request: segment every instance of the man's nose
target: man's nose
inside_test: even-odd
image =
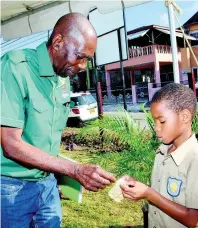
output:
[[[87,62],[82,62],[84,63],[81,63],[78,65],[81,70],[86,70]]]

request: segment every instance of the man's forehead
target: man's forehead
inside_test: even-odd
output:
[[[96,49],[94,46],[82,46],[77,49],[77,54],[81,56],[81,57],[85,57],[89,58],[93,57],[94,53]]]

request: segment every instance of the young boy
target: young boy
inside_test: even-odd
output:
[[[130,177],[125,177],[126,183],[120,186],[125,197],[130,200],[137,200],[145,198],[150,202],[149,209],[149,227],[164,228],[198,227],[198,143],[195,134],[192,132],[191,123],[196,110],[196,98],[192,90],[181,84],[172,83],[165,86],[157,92],[155,94],[151,103],[151,112],[155,122],[155,131],[158,138],[163,143],[156,152],[155,161],[152,174],[152,183],[151,187],[137,181]]]

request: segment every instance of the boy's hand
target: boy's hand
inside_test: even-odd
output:
[[[125,176],[122,176],[122,178],[125,182],[125,184],[133,186],[134,185],[136,181],[135,178],[131,177],[127,175],[123,175]]]
[[[136,181],[133,179],[129,180],[129,177],[127,183],[128,184],[121,184],[120,186],[122,190],[124,197],[130,200],[139,200],[145,198],[147,198],[148,194],[149,188],[148,186],[140,182]]]

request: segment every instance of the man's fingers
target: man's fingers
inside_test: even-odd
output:
[[[94,173],[92,177],[94,177],[92,178],[101,184],[106,185],[112,184],[111,183],[111,181],[103,177],[101,177],[98,173]]]
[[[100,166],[88,164],[86,165],[81,165],[79,170],[78,171],[78,175],[77,177],[79,181],[85,188],[86,189],[92,191],[97,191],[100,189],[102,189],[116,180],[114,176],[111,174],[102,169]]]
[[[110,181],[109,184],[112,182],[115,182],[116,180],[115,176],[112,174],[103,170],[103,169],[98,166],[96,169],[96,171],[101,178],[102,176],[102,178]]]
[[[106,185],[96,184],[96,182],[93,186],[93,184],[88,184],[84,186],[85,189],[91,191],[97,192],[101,189],[103,189],[107,186]]]

